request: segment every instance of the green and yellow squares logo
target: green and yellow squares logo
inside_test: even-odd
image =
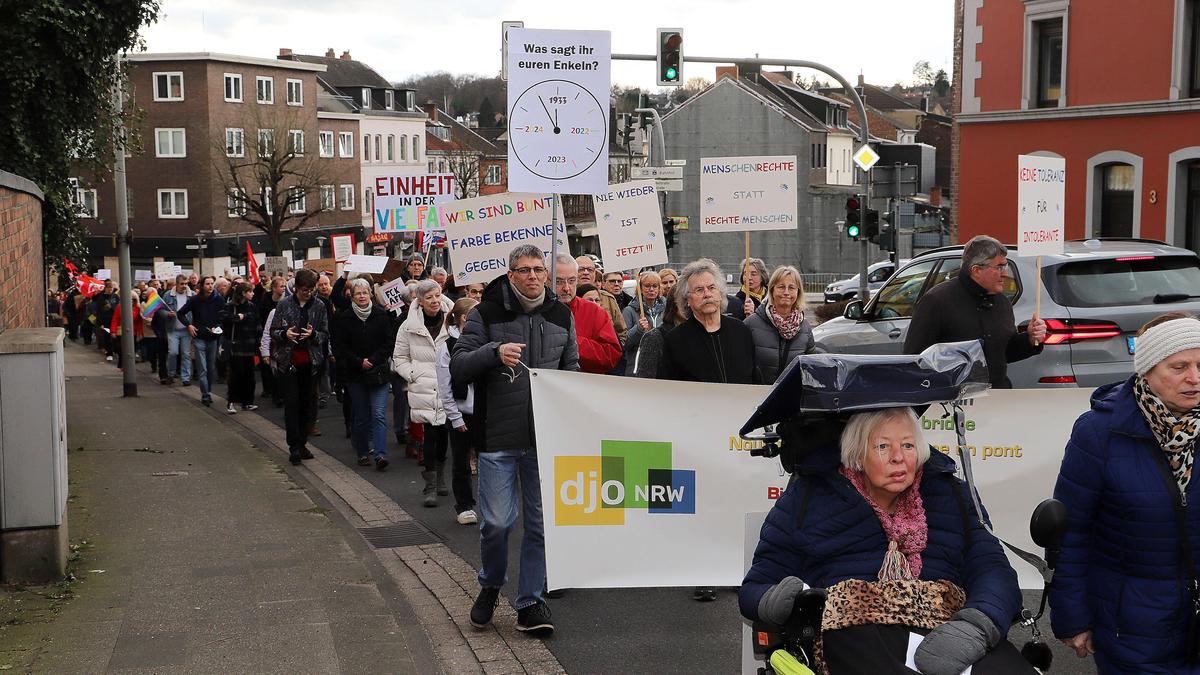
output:
[[[652,514],[695,514],[695,470],[674,469],[672,461],[672,444],[662,442],[603,440],[599,456],[559,456],[554,459],[555,525],[570,526],[624,525],[626,509],[640,509]]]

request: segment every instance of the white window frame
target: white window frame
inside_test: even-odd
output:
[[[407,149],[408,137],[405,133],[400,136],[400,146],[399,161],[407,161]]]
[[[486,167],[484,182],[485,185],[501,185],[503,175],[501,166],[498,164],[491,164]]]
[[[355,207],[355,186],[352,184],[340,184],[341,210],[353,210]]]
[[[185,98],[184,80],[182,71],[161,71],[152,73],[153,81],[153,101],[183,101]],[[158,81],[160,76],[167,77],[167,86],[168,96],[162,98],[159,94]],[[179,81],[179,97],[174,97],[169,95],[171,87],[170,81],[172,76],[177,76]]]
[[[259,129],[257,136],[257,153],[260,158],[269,156],[273,154],[275,148],[274,129]]]
[[[188,218],[188,197],[187,190],[182,188],[166,188],[164,189],[158,189],[156,193],[156,200],[158,215],[159,219],[184,219]],[[171,205],[169,213],[164,213],[163,206],[163,198],[164,194],[171,195]],[[182,195],[182,211],[180,208],[180,195]]]
[[[364,146],[363,155],[363,162],[371,162],[371,136],[368,134],[364,134],[363,137]]]
[[[421,143],[419,135],[414,135],[412,141],[412,157],[413,161],[420,161],[420,157]]]
[[[1168,182],[1166,208],[1166,230],[1164,241],[1182,247],[1186,242],[1186,234],[1179,226],[1182,219],[1186,217],[1187,210],[1186,197],[1187,183],[1185,169],[1190,162],[1200,160],[1200,145],[1181,148],[1171,153],[1168,158]]]
[[[435,163],[433,160],[429,160],[427,165],[427,169],[429,173],[434,173],[435,171]]]
[[[287,105],[294,106],[303,106],[303,80],[292,78],[286,78],[287,94]],[[297,96],[293,100],[293,85],[295,85]]]
[[[273,105],[275,101],[274,96],[274,78],[269,76],[256,76],[256,101],[260,104],[269,105]],[[262,83],[268,83],[268,89],[266,98],[262,96]]]
[[[386,161],[391,162],[395,162],[395,148],[396,136],[393,134],[388,134],[386,141]]]
[[[1171,82],[1169,93],[1169,99],[1176,100],[1190,98],[1188,89],[1190,84],[1191,74],[1188,69],[1192,66],[1189,62],[1191,56],[1188,32],[1192,24],[1192,19],[1189,15],[1189,3],[1193,12],[1200,11],[1200,2],[1193,2],[1189,0],[1174,0],[1173,38]],[[1191,39],[1200,40],[1200,36],[1191,36]]]
[[[338,132],[338,151],[341,158],[354,158],[354,153],[355,141],[353,132]]]
[[[232,218],[237,218],[243,216],[247,213],[246,198],[246,194],[244,188],[233,188],[227,195],[227,217]]]
[[[375,134],[373,138],[374,138],[374,159],[377,163],[382,160],[382,134]]]
[[[319,133],[319,156],[323,158],[331,158],[335,156],[334,139],[334,131],[322,130]]]
[[[319,185],[319,203],[321,211],[331,211],[336,208],[335,193],[335,185]]]
[[[362,109],[367,110],[371,109],[372,97],[372,89],[364,86],[361,90],[360,95],[362,105]]]
[[[287,210],[289,214],[298,215],[304,214],[306,210],[306,195],[304,190],[299,187],[293,187],[289,189],[288,209]],[[299,194],[299,200],[293,200],[294,194]]]
[[[289,129],[288,134],[288,152],[293,155],[299,157],[304,155],[304,131],[296,129]]]
[[[1035,57],[1039,56],[1035,23],[1048,20],[1061,19],[1063,34],[1061,74],[1061,84],[1058,107],[1062,108],[1067,106],[1069,46],[1069,12],[1070,0],[1025,0],[1024,33],[1021,109],[1026,110],[1036,110],[1038,101],[1038,75],[1039,65]]]
[[[97,190],[93,188],[84,188],[80,179],[71,177],[70,182],[73,188],[72,199],[72,203],[75,208],[75,213],[78,218],[98,218],[98,211]]]
[[[364,189],[363,210],[363,216],[372,216],[373,192],[371,187],[365,185]]]
[[[240,128],[225,128],[225,149],[227,157],[245,157],[245,148],[244,129]]]
[[[1143,157],[1124,151],[1106,151],[1089,158],[1087,162],[1087,169],[1085,228],[1085,240],[1094,237],[1100,214],[1100,203],[1103,190],[1101,184],[1103,173],[1102,169],[1105,165],[1117,163],[1132,165],[1134,172],[1133,218],[1131,236],[1137,238],[1141,236],[1142,197],[1144,186]]]
[[[235,102],[239,103],[244,102],[244,96],[243,79],[241,73],[224,73],[224,100],[227,102]],[[236,96],[230,96],[230,82],[236,82]]]
[[[394,91],[389,89],[384,91],[385,101],[385,109],[391,111],[389,110],[394,110],[395,104],[395,98]]]
[[[183,158],[187,156],[186,147],[186,128],[155,128],[155,156],[159,158]],[[168,136],[168,142],[169,148],[163,148],[162,136],[165,132]],[[176,148],[174,140],[176,131],[179,133],[179,143],[180,147]]]
[[[273,215],[273,191],[271,187],[264,187],[260,192],[260,198],[267,215]]]

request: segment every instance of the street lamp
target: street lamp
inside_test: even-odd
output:
[[[323,247],[324,243],[327,239],[327,237],[322,235],[317,235],[316,239],[318,243],[318,255],[319,257],[323,256]]]
[[[296,260],[296,245],[299,239],[296,237],[291,237],[290,239],[291,245],[291,249],[293,254],[292,258],[293,262],[293,268]]]
[[[199,262],[197,266],[198,267],[197,271],[200,276],[204,275],[203,265],[204,259],[204,250],[206,239],[205,233],[203,231],[195,236],[197,243],[197,255]]]

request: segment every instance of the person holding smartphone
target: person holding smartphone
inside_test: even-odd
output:
[[[324,304],[313,297],[319,276],[313,270],[301,269],[294,276],[294,294],[278,302],[271,324],[271,364],[284,400],[286,434],[291,464],[298,464],[304,459],[312,459],[312,454],[306,447],[309,429],[316,416],[316,394],[317,378],[323,367],[329,338],[328,317]]]

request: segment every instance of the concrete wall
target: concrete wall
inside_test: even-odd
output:
[[[859,244],[846,238],[834,225],[845,217],[845,198],[857,190],[851,186],[815,186],[808,182],[810,149],[809,132],[729,82],[724,82],[670,114],[662,121],[669,159],[685,159],[684,192],[668,193],[666,216],[688,216],[692,228],[676,235],[676,246],[669,252],[671,265],[676,267],[700,257],[710,257],[736,278],[744,254],[743,233],[701,233],[700,228],[700,162],[702,158],[765,155],[796,155],[798,160],[797,209],[799,226],[793,231],[751,232],[751,256],[763,258],[768,266],[795,265],[804,273],[855,273],[858,268]],[[871,245],[871,262],[887,257]]]
[[[32,182],[8,172],[0,171],[0,332],[12,328],[39,328],[45,326],[45,307],[46,295],[42,240],[42,193]]]

